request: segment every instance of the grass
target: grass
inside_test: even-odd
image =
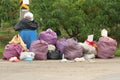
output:
[[[1,45],[0,50],[0,58],[2,58],[2,55],[4,51],[4,44],[3,46],[0,42],[0,47]]]
[[[118,47],[116,51],[115,55],[120,57],[120,47]]]

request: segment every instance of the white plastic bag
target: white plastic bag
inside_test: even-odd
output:
[[[20,60],[31,61],[34,59],[35,54],[32,52],[21,52],[20,56]]]
[[[93,41],[93,39],[94,35],[88,35],[87,41],[88,40],[89,41]]]
[[[105,29],[104,28],[101,32],[101,36],[104,37],[108,37],[108,31]]]

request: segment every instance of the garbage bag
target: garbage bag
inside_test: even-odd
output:
[[[17,57],[19,59],[20,54],[23,50],[22,51],[22,46],[19,44],[7,44],[5,47],[3,54],[3,57],[1,57],[5,60],[9,60],[11,57]]]
[[[38,60],[46,60],[47,58],[48,47],[48,43],[42,40],[35,40],[37,41],[33,41],[30,47],[30,52],[34,52],[35,54],[35,59]]]
[[[76,41],[72,38],[68,39],[65,41],[67,42],[64,47],[63,54],[64,52],[64,58],[71,60],[76,59],[74,58],[79,58],[83,56],[83,50],[81,46],[79,45],[77,41]]]
[[[62,59],[62,54],[57,50],[49,50],[47,54],[47,59],[54,59],[52,60],[57,59]]]
[[[49,44],[55,44],[57,40],[57,35],[53,30],[49,29],[48,29],[45,31],[40,32],[39,37],[38,35],[39,40],[43,40],[47,42]]]
[[[117,47],[117,43],[116,40],[113,39],[109,37],[100,37],[98,43],[97,41],[98,50],[97,57],[100,58],[106,59],[109,58],[113,58],[115,56],[115,52]]]
[[[38,37],[37,32],[38,31],[34,30],[24,29],[26,30],[21,30],[19,33],[19,34],[24,42],[27,46],[27,49],[29,49],[32,42],[38,40]]]

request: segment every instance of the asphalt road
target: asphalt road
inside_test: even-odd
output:
[[[109,59],[95,59],[93,63],[93,60],[92,62],[88,61],[80,62],[69,61],[65,62],[61,62],[61,60],[55,60],[37,61],[28,62],[24,61],[16,62],[11,62],[0,60],[0,80],[120,80],[120,59],[118,56],[117,58]]]

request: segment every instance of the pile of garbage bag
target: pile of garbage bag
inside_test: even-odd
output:
[[[62,59],[62,61],[70,60],[81,61],[92,59],[96,58],[107,59],[115,57],[115,52],[117,48],[117,44],[116,40],[113,39],[109,37],[108,37],[107,33],[108,34],[106,29],[103,29],[101,32],[101,36],[98,41],[94,41],[94,35],[92,34],[87,36],[89,37],[83,42],[78,42],[76,39],[72,38],[64,38],[58,39],[58,37],[56,33],[51,29],[48,29],[45,31],[40,32],[38,36],[38,40],[33,41],[31,44],[29,49],[27,49],[26,45],[21,38],[20,34],[19,36],[18,34],[13,37],[9,43],[5,46],[2,59],[5,60],[7,60],[13,62],[25,61],[42,60],[55,60]]]

